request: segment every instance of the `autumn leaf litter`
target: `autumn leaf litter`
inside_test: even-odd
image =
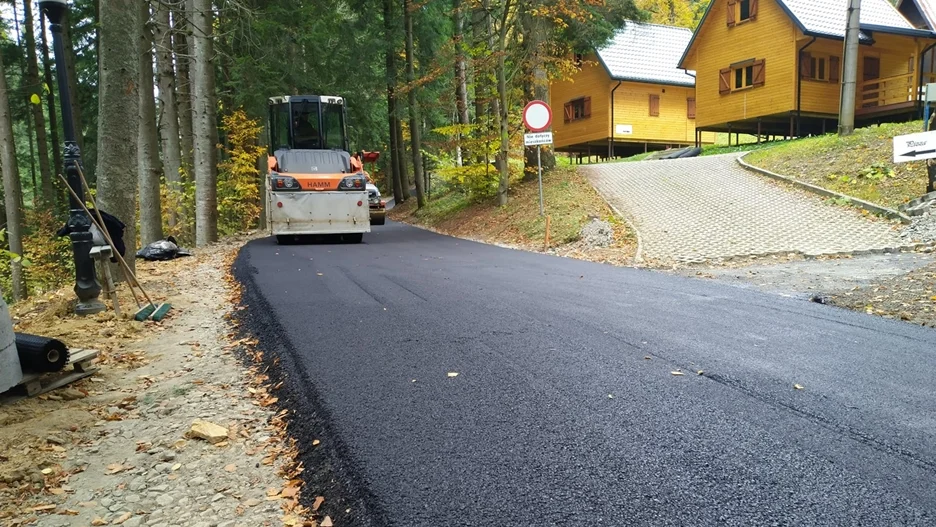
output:
[[[239,299],[239,288],[227,271],[244,237],[199,250],[195,258],[156,264],[138,263],[141,279],[151,295],[174,304],[170,317],[162,323],[121,321],[109,313],[80,319],[70,314],[73,294],[64,290],[10,309],[19,331],[32,331],[62,338],[73,347],[101,349],[100,370],[91,377],[40,397],[0,405],[0,525],[53,527],[77,525],[251,526],[260,525],[315,526],[333,522],[324,515],[328,496],[303,496],[302,465],[296,461],[298,447],[288,433],[289,411],[278,408],[277,388],[264,372],[255,341],[237,336],[231,316]],[[127,312],[133,302],[123,286],[122,305]]]

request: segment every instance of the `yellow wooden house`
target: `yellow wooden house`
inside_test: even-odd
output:
[[[841,86],[843,45],[848,0],[713,0],[679,62],[680,67],[696,71],[697,126],[698,130],[789,136],[799,136],[835,130],[837,126]],[[936,34],[929,30],[916,28],[887,0],[863,0],[861,7],[861,29],[856,102],[856,121],[859,126],[878,122],[908,120],[921,115],[922,85],[933,80],[923,67],[923,57],[936,43]]]
[[[898,0],[896,6],[899,12],[916,28],[936,31],[936,0]],[[931,73],[936,72],[936,51],[929,49],[923,56],[922,71],[925,73]]]
[[[580,70],[569,80],[553,82],[550,91],[550,99],[555,115],[553,121],[554,144],[557,151],[602,158],[628,156],[640,152],[692,145],[696,142],[695,113],[695,80],[692,73],[678,68],[676,64],[692,35],[689,29],[631,22],[617,32],[610,44],[590,54],[576,57]],[[714,142],[714,134],[707,134],[702,138],[707,142]]]

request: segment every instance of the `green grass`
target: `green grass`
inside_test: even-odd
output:
[[[428,226],[453,235],[484,239],[488,241],[525,246],[541,245],[545,242],[546,220],[539,213],[539,193],[536,179],[526,182],[514,182],[511,187],[507,207],[499,207],[494,199],[474,203],[462,192],[453,190],[436,196],[421,209],[415,211],[415,198],[390,212],[390,218]],[[586,179],[573,168],[560,165],[543,176],[543,190],[546,213],[550,218],[550,240],[552,247],[577,241],[583,226],[594,217],[605,219],[614,225],[621,245],[629,243],[631,236],[625,225],[618,223],[611,210]]]
[[[922,120],[906,123],[886,124],[859,129],[851,136],[843,137],[832,134],[789,141],[747,155],[746,161],[756,166],[831,190],[891,208],[895,208],[925,192],[927,181],[925,161],[893,164],[893,137],[923,131]]]

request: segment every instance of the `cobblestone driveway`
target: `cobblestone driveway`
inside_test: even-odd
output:
[[[737,154],[675,160],[608,164],[586,168],[585,172],[593,184],[613,206],[632,220],[642,236],[644,257],[666,261],[693,262],[740,256],[797,253],[811,256],[895,249],[906,245],[894,223],[864,216],[856,209],[825,204],[820,197],[786,187],[744,169],[737,164]]]

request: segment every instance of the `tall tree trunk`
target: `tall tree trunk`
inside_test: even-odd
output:
[[[176,76],[173,65],[173,33],[170,18],[171,9],[166,2],[157,2],[155,6],[156,13],[155,34],[155,42],[159,84],[159,127],[161,139],[164,175],[168,188],[175,193],[179,192],[179,184],[181,180],[182,155],[180,139],[180,127],[176,94]],[[177,220],[177,208],[173,206],[169,208],[168,223],[170,227],[175,227]]]
[[[193,95],[194,169],[196,189],[196,246],[204,246],[217,240],[217,216],[216,173],[212,165],[215,147],[212,143],[213,132],[211,128],[216,126],[213,117],[214,90],[212,73],[213,63],[212,13],[210,0],[193,0],[190,20],[192,24],[192,44],[191,78]]]
[[[409,172],[406,157],[406,144],[404,140],[402,128],[403,128],[401,119],[396,115],[394,118],[394,130],[397,137],[396,145],[398,153],[397,158],[399,165],[402,189],[403,201],[407,200],[411,198]],[[398,114],[402,112],[401,106],[398,99],[398,104],[396,109]]]
[[[184,2],[176,2],[172,11],[173,21],[173,46],[177,66],[176,99],[177,97],[178,118],[180,126],[181,155],[182,165],[190,181],[192,177],[194,164],[194,148],[192,86],[190,75],[191,65],[190,47],[192,36],[189,22],[187,18]]]
[[[150,1],[139,0],[143,29],[140,41],[140,81],[139,85],[140,113],[138,144],[139,157],[140,219],[140,237],[143,245],[159,240],[163,238],[160,190],[160,178],[162,171],[158,149],[158,137],[154,91],[153,40],[153,33],[150,21]]]
[[[413,23],[411,9],[411,0],[404,0],[404,19],[406,35],[406,78],[408,86],[408,98],[411,145],[414,169],[414,175],[417,197],[417,207],[422,208],[425,204],[425,194],[421,153],[420,125],[419,110],[416,94],[414,64]]]
[[[140,0],[101,0],[100,39],[99,57],[101,76],[99,82],[99,95],[97,181],[98,205],[125,223],[124,242],[127,249],[125,259],[133,270],[137,243],[136,226],[136,203],[138,162],[137,141],[128,139],[138,137],[140,122],[139,93],[138,86],[140,79],[140,35],[142,31]]]
[[[468,94],[467,85],[467,56],[464,43],[464,17],[462,0],[454,0],[453,18],[455,34],[453,38],[456,49],[455,80],[456,86],[456,107],[458,124],[464,126],[469,124]],[[457,165],[462,167],[464,156],[461,140],[464,130],[458,132],[457,153]]]
[[[40,171],[43,203],[49,205],[55,203],[55,191],[52,178],[45,118],[42,105],[42,84],[39,77],[35,34],[32,13],[32,0],[23,0],[24,10],[24,21],[27,68],[26,89],[36,133],[36,140]]]
[[[529,100],[540,100],[549,103],[549,84],[544,59],[546,51],[543,47],[547,38],[545,20],[540,16],[535,15],[528,9],[523,13],[524,42],[527,58],[524,78],[528,80],[526,95]],[[537,149],[541,149],[540,157],[542,169],[546,171],[555,168],[555,156],[550,146],[541,147],[540,146],[525,147],[524,156],[525,165],[524,180],[537,179]]]
[[[50,59],[47,37],[45,29],[47,25],[44,11],[40,11],[40,31],[42,47],[42,51],[43,73],[46,86],[49,88],[47,99],[47,105],[49,117],[50,140],[53,154],[52,159],[53,164],[52,169],[54,175],[63,169],[63,163],[60,140],[58,130],[58,121],[56,109],[56,103],[55,90],[56,82],[53,76],[52,69],[52,63]],[[53,176],[53,183],[56,181]]]
[[[476,133],[482,136],[488,134],[488,124],[487,107],[489,100],[487,76],[485,69],[485,61],[477,60],[473,62],[475,119],[476,125]],[[488,23],[489,17],[485,4],[475,9],[472,14],[472,27],[474,46],[485,44],[490,49],[489,31],[490,27]],[[480,152],[476,160],[478,164],[488,164],[487,152]]]
[[[507,195],[509,183],[509,143],[508,114],[506,80],[506,71],[504,52],[502,51],[498,58],[497,78],[499,99],[500,103],[499,107],[500,113],[499,117],[500,133],[500,148],[497,162],[499,173],[500,173],[498,191],[498,202],[501,207],[507,204]]]
[[[10,251],[21,257],[23,253],[22,234],[21,184],[18,171],[9,98],[5,73],[3,69],[2,56],[0,56],[0,166],[2,166],[2,175],[4,195],[4,203],[6,211],[6,234]],[[17,301],[26,297],[27,292],[22,262],[14,257],[11,261],[12,287],[12,298]]]
[[[497,163],[499,172],[498,200],[499,206],[506,206],[508,199],[507,195],[509,184],[509,142],[508,113],[506,77],[506,43],[508,31],[508,23],[512,1],[507,0],[504,5],[499,31],[497,66],[496,74],[497,78],[498,105],[495,106],[495,112],[498,116],[500,133],[500,146]]]
[[[402,203],[404,200],[402,188],[402,178],[399,160],[399,153],[397,143],[397,135],[395,130],[397,70],[396,61],[396,32],[394,31],[393,0],[384,0],[384,23],[386,46],[386,60],[387,90],[390,157],[390,168],[392,176],[392,189],[395,203]]]

